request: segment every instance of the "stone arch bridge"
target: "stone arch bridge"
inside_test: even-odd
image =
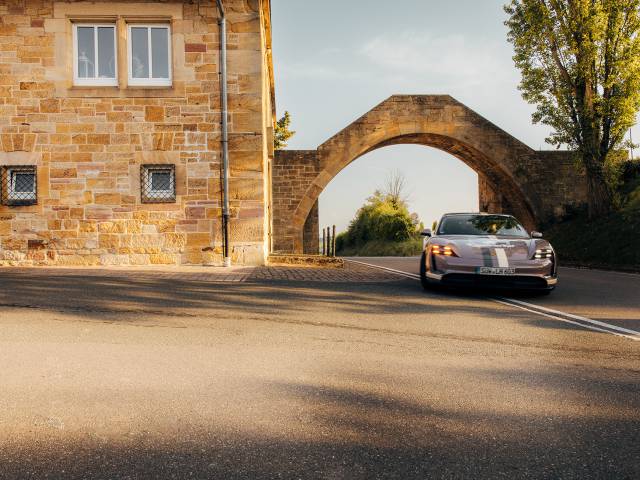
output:
[[[535,151],[450,96],[446,95],[395,95],[384,101],[322,144],[315,150],[286,150],[276,152],[273,164],[273,217],[272,250],[276,252],[297,253],[317,253],[319,228],[318,219],[318,197],[331,180],[350,163],[367,153],[382,147],[399,144],[418,144],[438,148],[458,158],[478,173],[481,211],[513,213],[531,230],[555,216],[562,215],[567,208],[584,203],[586,196],[586,184],[583,173],[578,171],[570,153],[559,151]],[[424,179],[424,188],[429,189],[429,179]]]

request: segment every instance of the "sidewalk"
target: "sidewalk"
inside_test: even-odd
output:
[[[337,283],[364,282],[368,283],[377,282],[398,281],[403,277],[361,265],[347,264],[343,268],[301,267],[290,266],[234,267],[229,268],[198,266],[142,266],[120,267],[111,266],[98,268],[94,267],[0,267],[0,276],[18,278],[41,277],[56,277],[60,278],[79,277],[125,279],[134,281],[155,279],[218,283],[230,283],[280,281]]]

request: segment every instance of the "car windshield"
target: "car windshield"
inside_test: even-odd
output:
[[[514,217],[501,215],[452,215],[443,217],[438,229],[438,235],[492,235],[528,238],[529,234],[519,222]]]

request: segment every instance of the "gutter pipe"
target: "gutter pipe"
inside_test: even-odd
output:
[[[219,62],[220,66],[221,84],[222,122],[222,150],[223,196],[222,224],[223,234],[223,249],[224,267],[231,267],[231,261],[229,249],[229,222],[230,218],[229,197],[229,157],[228,144],[229,140],[228,123],[227,60],[227,47],[226,20],[225,11],[221,0],[217,0],[217,6],[219,11],[220,51],[220,57]]]

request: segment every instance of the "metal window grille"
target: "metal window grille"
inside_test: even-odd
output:
[[[172,203],[176,201],[175,165],[160,164],[162,165],[141,165],[141,199],[142,203]]]
[[[37,203],[37,172],[35,166],[4,166],[0,168],[1,184],[1,199],[3,205],[12,206],[20,206],[33,205]]]

